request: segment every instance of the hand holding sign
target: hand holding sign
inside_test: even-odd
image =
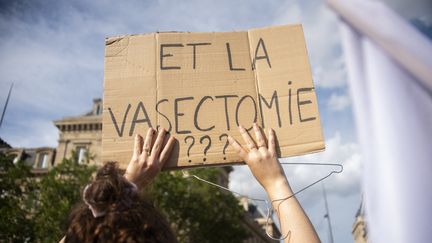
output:
[[[157,134],[156,139],[153,139],[156,131],[152,128],[149,127],[145,140],[138,134],[136,134],[135,139],[132,157],[124,175],[125,178],[139,187],[142,188],[149,184],[156,176],[170,156],[175,140],[175,138],[166,134],[166,130],[162,128]]]
[[[268,129],[268,146],[260,127],[254,122],[253,128],[255,135],[255,140],[251,137],[244,127],[240,126],[239,131],[245,143],[245,146],[240,145],[235,139],[230,136],[228,138],[230,144],[236,152],[247,164],[255,177],[268,193],[277,191],[281,184],[288,184],[282,168],[278,161],[276,151],[275,135],[273,129]],[[281,195],[281,198],[286,197],[291,195]]]
[[[291,188],[277,157],[276,151],[275,134],[273,129],[268,129],[268,146],[259,125],[254,124],[253,128],[255,135],[255,141],[242,126],[238,128],[246,145],[240,145],[235,139],[230,136],[229,141],[231,145],[237,153],[247,164],[256,179],[265,189],[272,203],[273,208],[277,214],[279,220],[283,239],[289,239],[290,242],[305,242],[316,243],[320,242],[319,238],[313,226],[298,201],[295,197],[289,198],[294,195]]]

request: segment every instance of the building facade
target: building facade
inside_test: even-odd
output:
[[[62,159],[73,157],[71,156],[76,156],[79,163],[91,163],[101,167],[102,163],[100,159],[101,155],[102,127],[102,99],[93,99],[93,106],[92,110],[81,116],[68,117],[62,118],[64,119],[54,121],[55,126],[59,129],[59,137],[57,151],[57,155],[55,159],[55,164],[61,163]]]
[[[22,161],[27,165],[31,167],[34,174],[41,174],[45,173],[54,166],[54,161],[56,154],[56,149],[51,147],[27,148],[13,148],[8,144],[0,138],[0,152],[13,156],[13,162]]]

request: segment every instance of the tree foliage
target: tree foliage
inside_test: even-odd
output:
[[[23,162],[19,161],[15,164],[13,162],[13,157],[4,155],[0,152],[0,241],[7,240],[10,242],[23,242],[32,240],[34,238],[33,229],[33,223],[30,216],[31,214],[31,207],[28,207],[29,201],[34,190],[31,175],[30,168],[26,166]]]
[[[14,165],[12,157],[4,155],[0,153],[0,172],[1,170],[0,183],[1,192],[0,201],[0,225],[1,231],[0,238],[0,242],[58,242],[63,236],[62,227],[72,207],[80,200],[82,188],[90,181],[92,173],[95,171],[95,167],[78,164],[74,157],[67,159],[52,169],[45,175],[36,176],[31,171],[31,167],[27,166],[20,160]]]
[[[242,222],[244,212],[237,200],[232,194],[221,190],[215,187],[191,178],[186,178],[180,171],[174,172],[164,172],[159,175],[149,190],[157,207],[161,209],[171,223],[179,241],[187,243],[192,242],[241,242],[249,236]],[[197,169],[189,172],[211,182],[216,182],[219,173],[219,169]]]
[[[91,180],[92,174],[96,171],[94,167],[79,164],[75,155],[57,165],[46,174],[41,176],[36,176],[31,172],[31,168],[26,166],[21,162],[14,164],[11,158],[0,153],[0,242],[58,242],[64,234],[64,224],[73,205],[80,201],[82,189]],[[242,223],[243,211],[239,205],[237,200],[232,194],[224,192],[214,187],[192,179],[184,177],[182,172],[161,172],[152,185],[147,188],[144,192],[162,212],[168,219],[180,242],[241,242],[249,236]],[[216,169],[198,169],[190,172],[215,183],[220,172]]]
[[[95,167],[90,167],[85,165],[81,165],[72,159],[67,159],[48,172],[48,174],[42,177],[37,186],[38,190],[38,197],[33,223],[34,221],[35,236],[39,241],[48,242],[56,242],[63,237],[64,224],[72,207],[81,200],[81,193],[85,185],[89,183],[92,173],[95,172]]]

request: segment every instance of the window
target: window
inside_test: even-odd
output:
[[[77,146],[76,150],[77,156],[78,157],[77,160],[79,164],[83,164],[87,162],[86,159],[87,161],[87,148],[84,146]]]
[[[39,153],[38,163],[37,161],[36,168],[41,168],[43,169],[48,168],[48,162],[49,164],[48,158],[49,160],[49,155],[46,153],[41,153],[40,155]]]
[[[98,104],[96,110],[96,115],[100,115],[102,113],[101,110],[101,106],[102,105]]]

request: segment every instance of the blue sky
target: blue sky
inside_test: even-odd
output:
[[[327,150],[323,153],[282,160],[289,162],[343,163],[345,167],[344,173],[330,178],[326,183],[336,242],[352,242],[351,229],[355,213],[361,201],[360,185],[362,162],[356,138],[344,61],[338,31],[337,18],[321,0],[299,1],[232,1],[228,0],[214,1],[138,1],[65,1],[48,0],[44,1],[32,1],[0,2],[0,104],[2,108],[11,82],[15,85],[3,125],[0,129],[0,137],[15,147],[57,146],[58,132],[51,121],[67,116],[83,114],[90,109],[93,98],[102,97],[104,42],[105,37],[118,35],[162,31],[222,31],[243,30],[259,27],[302,22],[304,30],[315,82]],[[324,206],[320,185],[298,195],[320,235],[323,242],[327,242],[327,227],[324,220]],[[391,0],[386,2],[408,20],[416,19],[427,25],[431,24],[431,4],[424,0],[409,1]],[[285,166],[285,170],[293,187],[298,189],[327,174],[331,168],[300,167]],[[248,195],[264,198],[264,193],[254,181],[247,168],[237,166],[231,177],[231,189]]]

